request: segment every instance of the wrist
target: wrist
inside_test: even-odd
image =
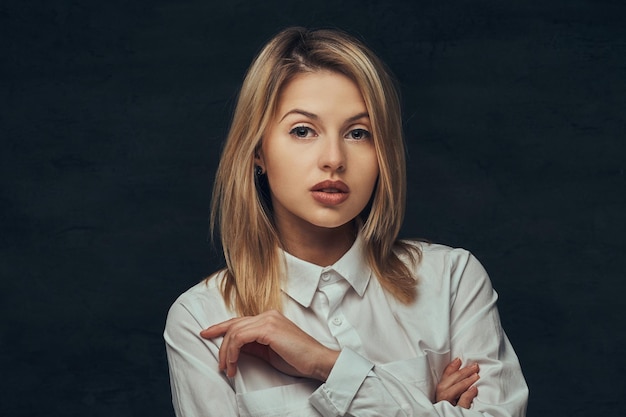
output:
[[[332,370],[339,356],[340,351],[336,351],[331,349],[324,349],[326,350],[322,353],[319,361],[317,361],[317,365],[312,374],[312,378],[322,381],[326,381]]]

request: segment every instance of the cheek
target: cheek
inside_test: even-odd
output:
[[[303,181],[305,181],[303,170],[304,165],[293,159],[293,155],[281,155],[274,154],[272,158],[266,160],[266,173],[270,189],[283,195],[288,195],[298,190],[298,186],[302,186]]]
[[[367,179],[366,181],[373,187],[375,184],[379,175],[379,169],[378,160],[376,155],[373,151],[372,154],[367,157],[362,166],[366,168],[362,170],[363,177]]]
[[[266,167],[268,175],[268,178],[272,178],[279,181],[285,180],[287,181],[291,179],[290,177],[296,175],[300,166],[294,158],[293,156],[285,152],[274,152],[271,157],[266,159]]]
[[[372,168],[368,172],[368,181],[369,193],[368,200],[372,198],[377,183],[380,175],[380,171],[377,158],[374,156],[372,163]]]
[[[294,152],[291,148],[290,144],[281,137],[271,137],[263,144],[262,148],[263,158],[268,171],[284,171],[289,169],[294,163]]]

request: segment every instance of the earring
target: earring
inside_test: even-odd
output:
[[[259,166],[255,166],[255,174],[258,176],[260,176],[264,174],[263,168]]]

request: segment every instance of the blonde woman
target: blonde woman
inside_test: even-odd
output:
[[[219,229],[227,267],[182,294],[169,310],[165,333],[174,408],[178,416],[524,416],[528,391],[516,356],[500,324],[496,304],[497,297],[481,264],[467,251],[438,245],[398,240],[405,204],[405,162],[398,96],[385,66],[361,42],[339,31],[289,28],[276,35],[259,53],[245,77],[215,180],[212,227]]]

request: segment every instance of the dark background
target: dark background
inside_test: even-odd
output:
[[[486,266],[499,293],[502,320],[519,356],[530,387],[529,416],[625,416],[624,305],[625,246],[626,2],[620,1],[342,1],[286,2],[268,1],[11,1],[0,4],[0,218],[0,415],[11,416],[172,416],[162,331],[168,307],[179,294],[218,267],[221,261],[206,238],[211,184],[239,84],[254,53],[276,31],[288,25],[339,26],[363,38],[392,67],[402,88],[409,155],[409,203],[403,237],[419,237],[472,250]]]

